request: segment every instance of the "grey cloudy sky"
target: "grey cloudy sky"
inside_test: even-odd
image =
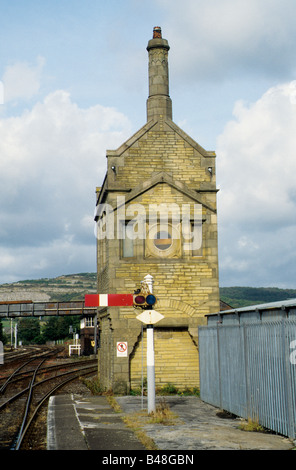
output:
[[[0,40],[2,45],[0,71],[5,98],[0,106],[0,283],[96,270],[96,254],[93,221],[96,186],[101,186],[106,168],[106,149],[115,149],[146,122],[146,101],[148,94],[148,61],[146,47],[154,26],[161,26],[165,38],[169,40],[170,92],[173,103],[173,120],[204,148],[217,151],[217,163],[220,285],[296,287],[296,215],[295,157],[296,139],[296,26],[295,21],[296,5],[293,0],[112,0],[105,2],[90,0],[25,0],[0,0],[1,18]]]

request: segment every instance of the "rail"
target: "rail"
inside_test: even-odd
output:
[[[98,369],[96,367],[92,367],[87,370],[80,371],[73,376],[69,377],[60,383],[54,386],[50,391],[46,393],[35,408],[32,415],[26,423],[27,416],[24,417],[23,423],[20,431],[15,446],[10,450],[20,450],[22,444],[26,436],[29,431],[30,427],[34,421],[38,412],[47,399],[48,400],[51,395],[60,388],[67,384],[69,382],[75,380],[75,379],[84,375],[88,375]],[[73,374],[73,371],[61,375]]]
[[[19,449],[23,438],[25,426],[26,424],[32,400],[33,387],[35,380],[37,374],[39,369],[46,359],[44,358],[37,366],[34,373],[30,383],[28,395],[24,414],[22,422],[18,436],[16,441],[15,448],[17,450]]]
[[[47,355],[36,357],[26,361],[8,376],[4,378],[5,381],[1,388],[2,403],[0,405],[0,411],[3,411],[9,404],[9,413],[5,413],[1,415],[2,429],[5,439],[1,435],[2,445],[1,449],[9,447],[12,450],[19,450],[22,446],[26,444],[28,434],[32,428],[35,420],[41,407],[49,397],[52,394],[59,388],[81,376],[92,374],[97,371],[97,360],[74,361],[47,366],[43,363],[51,356]],[[16,382],[21,380],[25,381],[21,389],[12,395],[9,391],[9,386],[14,393],[16,388],[10,386]],[[27,394],[25,406],[22,399],[20,402],[19,399]],[[36,379],[41,375],[51,374],[45,378],[41,376],[39,380]],[[20,421],[21,409],[23,414],[22,418]],[[13,432],[9,430],[14,426]],[[23,370],[27,367],[30,370]],[[71,370],[63,371],[70,368]],[[59,373],[62,368],[63,372]]]

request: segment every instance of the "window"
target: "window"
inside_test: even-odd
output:
[[[94,318],[92,317],[85,317],[85,327],[94,327]]]
[[[173,224],[171,221],[165,224],[158,221],[153,224],[147,224],[147,232],[145,248],[145,257],[164,258],[177,258],[181,256],[180,224]]]
[[[192,235],[191,246],[191,253],[193,257],[195,257],[202,256],[203,252],[202,245],[202,224],[200,223],[196,223],[192,222],[191,225],[191,229],[193,236]]]
[[[131,222],[127,222],[124,224],[122,224],[122,231],[125,233],[122,233],[122,256],[125,258],[133,257],[134,255],[134,244],[133,229],[133,225]]]
[[[80,324],[80,328],[82,329],[92,327],[94,327],[94,318],[92,317],[85,317],[81,320]]]
[[[154,238],[154,246],[160,250],[167,250],[172,245],[172,241],[171,234],[168,232],[170,231],[161,230],[157,232]]]

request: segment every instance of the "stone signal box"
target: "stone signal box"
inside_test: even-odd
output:
[[[199,387],[198,326],[206,323],[204,315],[219,311],[218,261],[215,162],[215,152],[205,150],[173,122],[171,99],[169,95],[168,41],[162,38],[161,29],[156,27],[147,47],[149,62],[149,95],[147,101],[147,123],[117,149],[107,151],[107,171],[102,187],[97,188],[96,218],[97,224],[97,260],[98,294],[132,293],[139,288],[146,275],[151,274],[154,279],[153,292],[157,299],[155,309],[165,317],[155,325],[154,334],[156,388],[170,383],[181,389]],[[146,327],[135,317],[140,313],[134,307],[98,307],[99,357],[99,378],[101,387],[126,394],[130,389],[140,388],[142,379],[146,374]],[[118,353],[117,344],[126,344],[125,350]]]

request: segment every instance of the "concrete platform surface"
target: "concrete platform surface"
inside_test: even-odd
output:
[[[226,450],[290,450],[295,446],[290,439],[270,433],[247,432],[239,429],[241,419],[224,419],[217,415],[218,409],[201,401],[198,397],[169,396],[164,398],[171,411],[176,415],[172,425],[149,423],[147,416],[147,405],[146,398],[130,396],[115,397],[121,409],[120,413],[115,412],[104,396],[90,396],[82,398],[78,395],[59,395],[51,397],[48,408],[47,437],[47,450],[125,450],[147,451],[143,444],[139,441],[132,430],[126,426],[122,419],[124,416],[135,417],[145,435],[153,439],[158,449],[162,451]],[[160,398],[156,397],[156,405]]]
[[[137,439],[133,431],[127,428],[121,418],[122,414],[115,412],[108,402],[105,396],[86,397],[82,399],[73,395],[58,395],[50,398],[48,409],[47,434],[47,450],[54,450],[145,450],[145,448]]]

